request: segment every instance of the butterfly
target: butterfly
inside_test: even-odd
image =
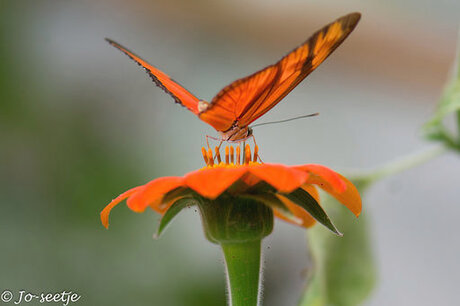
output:
[[[354,29],[361,17],[361,13],[350,13],[325,26],[315,33],[301,45],[293,50],[276,63],[269,66],[246,77],[237,80],[225,87],[209,102],[199,99],[163,72],[113,40],[105,38],[111,45],[117,48],[145,69],[156,85],[172,96],[175,102],[185,107],[196,115],[203,121],[209,124],[219,132],[221,141],[240,142],[252,136],[252,130],[249,125],[270,110],[277,104],[307,76],[321,64],[347,37]]]

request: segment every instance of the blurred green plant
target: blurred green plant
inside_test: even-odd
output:
[[[313,268],[308,285],[300,302],[300,306],[323,306],[327,305],[348,306],[354,306],[363,303],[368,297],[375,286],[377,273],[374,262],[369,237],[370,229],[365,215],[361,215],[359,220],[353,220],[344,209],[337,209],[329,213],[331,217],[346,235],[337,238],[318,227],[308,231],[307,235],[313,262]],[[442,142],[440,146],[395,160],[372,170],[348,175],[363,197],[368,189],[375,183],[384,178],[405,170],[418,166],[448,151],[460,152],[460,51],[456,61],[453,77],[444,91],[433,117],[423,126],[424,135],[427,139]],[[446,118],[454,113],[457,127],[457,132],[450,132],[444,122]],[[334,199],[326,195],[324,205],[330,211],[329,206]]]
[[[453,68],[452,78],[448,83],[441,97],[441,99],[433,116],[423,127],[423,131],[426,138],[430,140],[438,141],[452,149],[460,151],[460,39],[459,39],[456,62]],[[454,114],[456,118],[457,132],[449,131],[444,122],[447,116]]]
[[[376,279],[376,272],[369,239],[368,224],[366,216],[362,214],[359,219],[351,218],[349,213],[341,207],[331,210],[334,205],[329,205],[335,200],[326,195],[322,203],[330,213],[331,217],[346,234],[338,239],[317,227],[308,231],[308,240],[315,269],[301,305],[305,306],[336,305],[356,305],[363,301],[369,294],[374,286]],[[363,190],[359,185],[355,185],[362,194]]]
[[[173,243],[159,242],[155,246],[148,234],[142,239],[131,238],[150,224],[150,216],[135,224],[128,222],[130,214],[120,214],[117,220],[119,228],[115,239],[100,228],[97,212],[102,204],[113,197],[113,190],[124,188],[144,179],[134,156],[119,152],[120,142],[126,145],[126,138],[117,134],[119,142],[110,141],[101,111],[104,101],[112,101],[115,106],[125,102],[81,79],[79,73],[73,73],[62,83],[71,83],[71,86],[57,86],[51,72],[61,66],[42,58],[43,47],[27,35],[34,24],[33,16],[44,3],[0,1],[0,93],[0,192],[1,196],[0,237],[2,248],[0,255],[0,288],[17,292],[24,289],[33,292],[52,292],[67,289],[81,293],[80,305],[131,305],[152,305],[152,295],[156,305],[189,306],[218,305],[225,301],[224,282],[218,262],[207,263],[207,270],[180,259],[186,248]],[[40,28],[37,40],[46,41],[44,31]],[[181,275],[172,275],[164,272],[173,269],[181,271]],[[153,279],[151,270],[161,276]],[[194,280],[198,270],[200,282]],[[180,239],[172,233],[171,240]],[[40,71],[40,79],[33,72]],[[161,171],[160,164],[153,171]],[[122,238],[124,247],[119,247]],[[20,48],[22,40],[24,49]]]

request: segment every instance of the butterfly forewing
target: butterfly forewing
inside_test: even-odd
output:
[[[352,31],[360,19],[360,13],[353,13],[338,19],[334,22],[324,27],[313,35],[303,44],[285,56],[278,62],[252,75],[234,82],[221,90],[211,102],[208,108],[199,115],[202,120],[210,124],[220,131],[225,131],[236,124],[241,127],[245,127],[271,109],[308,75],[322,63],[343,41]]]
[[[167,93],[173,97],[176,102],[184,106],[197,115],[199,113],[198,106],[199,100],[192,94],[176,82],[174,81],[167,75],[132,52],[126,48],[112,40],[106,38],[107,41],[113,46],[117,48],[145,69],[157,86],[161,88]]]

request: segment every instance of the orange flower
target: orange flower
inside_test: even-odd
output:
[[[323,210],[319,205],[317,186],[333,196],[358,217],[361,211],[361,201],[359,193],[353,184],[343,176],[324,166],[313,164],[290,166],[257,162],[258,150],[256,145],[252,162],[250,148],[247,144],[243,156],[240,160],[240,148],[236,147],[236,157],[233,153],[233,147],[225,147],[225,161],[221,161],[220,153],[217,147],[215,156],[209,151],[202,149],[206,167],[189,173],[182,177],[163,177],[152,180],[146,184],[130,189],[113,200],[101,213],[102,224],[107,228],[109,224],[108,220],[111,209],[126,198],[128,207],[135,212],[143,212],[148,206],[163,216],[170,207],[180,199],[189,198],[200,201],[200,198],[214,200],[225,195],[250,198],[261,202],[271,207],[276,216],[288,222],[304,227],[310,227],[318,221],[332,230],[338,233]]]

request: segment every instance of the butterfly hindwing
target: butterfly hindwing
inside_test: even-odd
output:
[[[272,87],[272,85],[276,80],[279,73],[279,68],[275,66],[270,66],[248,77],[238,80],[221,90],[208,107],[211,109],[203,111],[199,115],[200,119],[210,124],[218,131],[225,131],[229,129],[239,114],[243,113],[248,103],[240,103],[240,101],[252,101],[253,105],[257,100],[264,100]]]
[[[214,97],[209,106],[199,114],[200,119],[208,123],[220,131],[226,131],[236,124],[241,127],[245,127],[271,109],[316,68],[337,48],[354,29],[360,18],[360,13],[352,13],[338,19],[315,33],[303,44],[289,53],[275,64],[267,67],[249,76],[238,80],[225,87]]]
[[[112,40],[105,38],[109,43],[124,53],[133,60],[145,69],[157,86],[161,88],[167,93],[173,97],[176,103],[178,103],[187,108],[194,113],[197,114],[199,113],[198,106],[200,100],[164,73],[141,58],[121,45]]]

